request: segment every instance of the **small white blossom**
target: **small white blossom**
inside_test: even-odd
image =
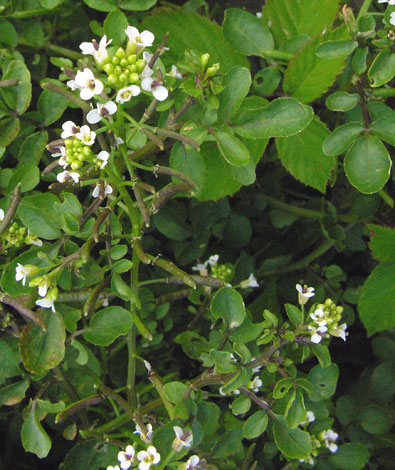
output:
[[[43,279],[38,286],[38,292],[39,296],[44,297],[46,296],[50,284],[47,279],[43,276]]]
[[[118,137],[116,137],[114,141],[114,142],[113,146],[116,147],[119,145],[123,144],[124,142],[124,140],[122,138]]]
[[[178,470],[195,470],[199,464],[200,460],[198,456],[196,455],[194,455],[190,457],[186,463],[181,464],[178,468]]]
[[[109,101],[104,104],[100,103],[97,104],[97,108],[92,110],[88,112],[86,118],[89,124],[94,124],[98,123],[101,119],[107,115],[113,115],[117,110],[117,106],[114,102],[110,101]]]
[[[174,78],[181,79],[182,79],[182,75],[179,71],[176,65],[172,64],[170,72],[166,73],[166,75],[167,75]]]
[[[54,288],[50,289],[45,297],[36,301],[35,304],[43,308],[51,308],[54,313],[56,312],[54,304],[55,300],[56,301],[58,294],[58,290],[55,286]]]
[[[330,429],[325,431],[324,431],[320,434],[320,438],[325,441],[325,445],[330,451],[330,452],[334,453],[338,450],[338,446],[334,443],[338,438],[339,437],[337,433]]]
[[[155,39],[155,37],[153,33],[147,30],[140,33],[138,29],[132,26],[128,26],[125,31],[125,32],[128,37],[129,41],[136,43],[138,51],[146,47],[151,47]]]
[[[147,76],[142,79],[141,84],[141,88],[145,91],[151,92],[155,99],[159,101],[163,101],[167,99],[168,95],[168,90],[158,81],[149,76]]]
[[[112,187],[109,185],[105,185],[103,195],[111,194],[113,191]],[[94,189],[92,195],[95,198],[99,196],[100,186],[101,185],[97,184]]]
[[[71,121],[66,121],[62,126],[63,131],[61,135],[61,139],[65,139],[69,137],[73,137],[78,133],[80,132],[80,127],[75,124],[75,123]]]
[[[135,450],[133,446],[129,445],[128,445],[123,453],[122,451],[118,453],[118,461],[120,462],[120,466],[122,470],[128,470],[132,464],[135,457]]]
[[[329,332],[332,336],[339,337],[345,341],[346,341],[346,336],[349,334],[346,332],[347,326],[346,322],[342,324],[335,327],[337,328],[331,328],[329,331]]]
[[[106,167],[110,156],[108,152],[103,150],[104,151],[99,152],[98,156],[97,154],[97,159],[96,163],[99,164],[100,169],[102,169]]]
[[[131,85],[131,86],[124,88],[120,89],[117,94],[116,99],[117,102],[122,104],[131,100],[131,98],[139,95],[141,91],[139,87],[136,85]]]
[[[262,386],[263,384],[262,380],[258,377],[255,377],[254,379],[247,384],[247,388],[252,390],[255,392],[259,392],[259,390]]]
[[[311,455],[310,455],[304,459],[300,459],[298,460],[302,463],[307,463],[311,465],[312,466],[316,465],[315,464],[315,462]]]
[[[304,425],[314,422],[316,418],[315,419],[315,415],[312,411],[308,411],[307,410],[305,419],[299,424]]]
[[[78,183],[79,181],[80,174],[77,172],[70,172],[66,170],[57,175],[57,178],[58,182],[63,183],[71,179],[75,182],[73,183]]]
[[[312,297],[315,295],[314,292],[315,289],[313,287],[309,287],[305,284],[303,287],[299,284],[296,285],[296,289],[298,292],[298,300],[300,305],[302,305],[306,304],[310,297]]]
[[[92,42],[84,42],[79,45],[83,55],[84,54],[92,55],[99,64],[103,62],[108,56],[108,51],[107,53],[106,47],[112,42],[111,38],[108,42],[105,34],[98,44],[96,40],[92,40]]]
[[[219,255],[217,254],[210,256],[207,262],[212,267],[217,265],[219,259]]]
[[[75,80],[73,79],[70,80],[66,82],[67,86],[69,86],[71,89],[73,91],[80,88],[79,87],[78,85],[77,85]]]
[[[58,147],[51,149],[51,156],[55,158],[60,157],[58,163],[60,167],[61,165],[64,169],[65,168],[69,165],[68,164],[66,160],[66,150],[64,146],[58,146]]]
[[[146,426],[146,433],[142,430],[138,424],[136,426],[136,432],[135,430],[134,434],[139,434],[142,441],[146,443],[148,443],[152,442],[153,434],[152,426],[149,422]]]
[[[101,94],[104,88],[104,86],[102,82],[94,77],[93,72],[88,68],[86,68],[82,71],[78,71],[75,78],[75,82],[76,86],[80,89],[80,95],[81,99],[86,100],[90,100],[94,95]]]
[[[138,452],[137,457],[138,460],[140,461],[139,466],[139,470],[149,470],[150,467],[159,463],[160,459],[160,454],[159,454],[154,446],[149,446],[146,451],[142,451]]]
[[[390,15],[390,21],[389,19],[390,24],[395,26],[395,12],[392,12]],[[394,3],[391,3],[391,5],[394,5]]]
[[[106,470],[120,470],[120,468],[117,464],[116,466],[108,466]]]
[[[324,317],[324,311],[321,309],[319,308],[310,314],[310,318],[319,326],[326,326],[327,322]]]
[[[256,15],[257,16],[255,17],[262,18],[262,12],[257,12]]]
[[[75,134],[75,137],[80,140],[86,145],[91,146],[95,141],[96,133],[93,131],[91,131],[88,125],[83,125],[78,133]]]
[[[5,214],[3,209],[0,209],[0,222],[4,220],[4,218]]]
[[[173,426],[173,429],[175,433],[176,437],[173,442],[172,444],[172,448],[178,452],[180,452],[181,451],[183,447],[190,447],[193,439],[193,437],[192,433],[188,431],[185,434],[181,427],[177,426]]]
[[[28,232],[27,236],[26,234],[25,240],[24,240],[26,244],[34,245],[40,247],[43,245],[43,242],[36,236],[31,233],[29,229]]]
[[[17,282],[22,281],[22,285],[25,286],[27,277],[37,272],[37,267],[32,265],[27,265],[23,266],[22,264],[18,263],[17,262],[16,270],[15,279]]]
[[[309,326],[308,329],[311,330],[312,335],[311,337],[311,341],[316,344],[320,343],[325,334],[328,330],[329,329],[325,326],[321,326],[318,328],[312,327],[314,326]]]
[[[259,285],[254,275],[251,273],[248,279],[243,281],[240,283],[240,287],[244,289],[247,288],[254,288],[259,287]]]

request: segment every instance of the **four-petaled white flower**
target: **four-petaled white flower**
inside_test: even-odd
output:
[[[302,305],[306,304],[309,299],[315,295],[314,290],[316,290],[312,287],[307,287],[309,286],[305,285],[303,287],[299,284],[296,285],[296,289],[298,292],[298,300],[300,305]]]
[[[313,326],[308,326],[308,328],[311,332],[312,336],[311,337],[311,341],[316,344],[320,343],[323,337],[325,337],[328,330],[329,329],[325,326],[321,326],[317,328],[316,328]]]
[[[332,336],[339,337],[345,341],[346,341],[346,336],[349,334],[346,332],[347,326],[347,325],[348,324],[344,323],[340,325],[339,326],[338,324],[336,328],[330,328],[330,330],[329,332]]]
[[[181,451],[183,447],[190,447],[193,439],[193,435],[190,431],[184,432],[181,427],[177,426],[173,426],[173,429],[175,433],[176,437],[173,442],[172,444],[172,448],[178,452],[180,452]]]
[[[99,152],[99,153],[97,156],[96,164],[98,164],[100,169],[106,168],[104,167],[107,166],[108,162],[110,156],[108,152],[103,150],[104,151]]]
[[[94,77],[93,72],[88,68],[86,68],[82,71],[78,71],[75,78],[75,82],[76,86],[80,89],[80,95],[81,99],[86,100],[90,100],[94,95],[101,94],[104,88],[104,86],[102,82]]]
[[[152,426],[149,422],[146,426],[146,431],[143,431],[141,428],[137,423],[136,426],[136,431],[134,431],[134,434],[139,434],[142,441],[146,443],[148,443],[152,442],[153,434]]]
[[[122,104],[131,100],[131,98],[139,95],[141,91],[139,87],[136,85],[131,85],[131,86],[120,89],[117,94],[116,99],[117,102]]]
[[[106,48],[112,41],[111,38],[108,42],[105,34],[98,44],[96,40],[92,40],[91,42],[84,42],[79,45],[83,55],[84,54],[92,55],[99,64],[103,62],[108,56]]]
[[[314,422],[316,418],[315,419],[315,415],[312,411],[308,411],[307,410],[305,419],[299,424],[304,425]]]
[[[171,68],[170,72],[166,73],[166,75],[174,78],[181,79],[182,79],[182,75],[179,71],[176,65],[173,64],[171,67]]]
[[[146,47],[151,47],[155,39],[155,37],[153,33],[147,30],[140,33],[138,29],[132,26],[128,26],[125,31],[125,32],[128,37],[129,41],[136,43],[138,51]]]
[[[395,12],[392,12],[390,15],[390,24],[395,26]]]
[[[217,265],[219,259],[219,255],[217,254],[213,255],[211,255],[207,261],[207,265],[208,264],[212,267]]]
[[[103,196],[108,195],[106,194],[111,194],[113,191],[112,187],[109,185],[105,185],[103,193]],[[98,198],[100,190],[100,186],[101,185],[97,184],[94,189],[92,193],[92,196],[96,198],[97,196]]]
[[[69,137],[73,137],[78,133],[80,132],[80,127],[75,124],[75,123],[71,121],[66,121],[62,126],[63,131],[61,135],[61,139],[65,139]]]
[[[163,101],[167,99],[168,95],[168,91],[161,83],[161,82],[152,78],[153,71],[147,66],[143,69],[142,75],[141,88],[145,91],[151,92],[155,99],[159,101]]]
[[[79,181],[80,174],[77,172],[70,172],[66,170],[57,175],[57,181],[61,183],[63,183],[71,179],[75,182],[73,183],[78,183]]]
[[[91,146],[95,141],[96,133],[93,131],[91,131],[88,125],[83,125],[78,133],[75,134],[75,137],[80,140],[86,145]]]
[[[196,455],[194,455],[190,457],[186,463],[181,464],[178,468],[180,470],[194,470],[198,467],[200,460],[198,456]]]
[[[325,445],[330,451],[330,452],[334,453],[338,450],[338,446],[334,443],[337,439],[339,437],[337,433],[330,429],[328,430],[322,431],[322,432],[319,437],[323,440],[325,441]]]
[[[16,269],[15,280],[19,282],[20,281],[22,281],[22,285],[25,286],[27,277],[31,275],[36,273],[39,269],[35,266],[31,265],[27,265],[23,266],[22,264],[18,263],[17,264]]]
[[[135,450],[133,446],[129,445],[128,445],[125,450],[118,453],[118,461],[120,462],[120,466],[122,470],[128,470],[132,464],[135,457]]]
[[[248,279],[243,281],[240,283],[240,287],[244,289],[249,287],[254,288],[259,287],[259,285],[253,273],[251,273]]]
[[[320,307],[310,314],[310,318],[319,326],[324,326],[328,323],[327,322],[324,317],[324,312]]]
[[[86,118],[89,124],[93,124],[98,123],[101,119],[107,115],[112,115],[116,112],[117,108],[117,106],[114,102],[110,101],[108,101],[104,104],[100,103],[97,104],[97,108],[92,110],[88,112]]]
[[[55,286],[54,288],[50,289],[45,297],[36,301],[35,304],[43,308],[51,308],[54,313],[56,312],[54,304],[55,300],[56,301],[58,294],[58,290]]]
[[[43,243],[36,235],[33,235],[28,229],[28,234],[26,235],[25,240],[24,240],[26,244],[34,245],[40,247],[44,244]]]
[[[262,380],[258,377],[255,377],[253,380],[248,383],[247,388],[253,390],[254,392],[258,392],[260,388],[261,388],[263,384]]]
[[[149,470],[150,467],[159,463],[160,459],[160,454],[159,454],[154,446],[149,446],[146,451],[142,451],[138,452],[137,457],[138,460],[140,461],[139,466],[139,470]]]

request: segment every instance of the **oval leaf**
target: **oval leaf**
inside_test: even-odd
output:
[[[243,166],[249,163],[250,158],[250,154],[248,150],[242,142],[238,139],[232,135],[226,132],[215,132],[215,137],[217,141],[218,147],[222,155],[226,161],[232,165],[237,166]]]
[[[283,417],[277,415],[277,419],[274,423],[273,428],[274,438],[278,447],[283,454],[290,458],[304,459],[311,453],[312,449],[311,439],[309,433],[296,428],[297,429],[291,429],[286,423]]]
[[[33,405],[22,426],[21,433],[22,444],[26,452],[31,452],[37,455],[39,458],[43,458],[47,456],[51,448],[51,441],[48,435],[43,428],[36,413],[36,407]]]
[[[106,346],[112,343],[118,336],[127,334],[133,324],[132,315],[130,312],[118,306],[103,308],[93,316],[89,324],[89,330],[84,333],[83,336],[85,340],[96,345],[102,346]]]
[[[326,99],[326,105],[330,110],[335,111],[347,111],[353,109],[359,101],[359,94],[350,94],[346,92],[339,91],[332,94]]]
[[[226,123],[235,115],[244,99],[248,94],[251,84],[251,76],[248,69],[240,66],[235,66],[230,69],[225,76],[222,84],[226,87],[220,94],[219,96],[218,123]]]
[[[253,439],[257,437],[263,433],[266,429],[268,422],[268,416],[265,410],[259,410],[249,417],[245,422],[243,426],[243,434],[246,439]]]
[[[365,466],[369,459],[369,453],[365,446],[357,442],[352,442],[339,446],[338,451],[330,456],[329,461],[337,468],[343,470],[362,470]]]
[[[358,42],[354,41],[334,40],[329,40],[319,45],[316,50],[316,55],[321,58],[332,59],[344,58],[351,54],[358,45]]]
[[[228,324],[230,328],[234,328],[240,325],[243,321],[246,314],[243,300],[240,294],[235,290],[229,287],[224,287],[215,294],[212,300],[210,308],[211,312],[215,318],[223,318]]]
[[[324,141],[322,147],[323,153],[328,156],[337,156],[345,152],[347,148],[351,146],[355,139],[364,129],[363,125],[357,122],[350,122],[336,128]]]
[[[383,85],[392,79],[395,75],[395,54],[389,49],[384,49],[377,55],[370,67],[368,71],[368,76],[371,82],[371,87],[378,87]]]

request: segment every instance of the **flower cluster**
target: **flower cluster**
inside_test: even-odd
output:
[[[138,465],[138,470],[149,470],[152,465],[157,465],[160,461],[160,455],[154,446],[150,446],[145,450],[140,451],[136,453],[135,448],[131,445],[127,445],[124,451],[120,451],[118,454],[118,460],[120,465],[112,466],[107,467],[107,470],[127,470],[133,465]]]
[[[346,323],[339,325],[339,321],[341,320],[341,315],[343,311],[343,307],[334,305],[336,304],[330,299],[326,299],[325,304],[317,304],[315,310],[310,315],[311,322],[308,326],[311,336],[311,341],[314,343],[320,343],[321,339],[330,335],[342,338],[345,342],[347,334],[346,329],[348,328]]]
[[[338,434],[332,430],[328,429],[323,431],[317,436],[312,436],[311,440],[313,449],[310,455],[303,459],[300,459],[300,462],[309,464],[314,467],[315,463],[314,457],[318,457],[318,449],[323,447],[323,446],[327,448],[331,453],[337,452],[338,446],[334,443],[338,438]]]
[[[43,243],[38,237],[34,235],[25,227],[21,226],[15,221],[1,234],[2,241],[1,246],[1,251],[4,252],[8,249],[12,247],[19,248],[22,244],[33,245],[41,247]],[[5,214],[3,209],[0,209],[0,222],[4,221]]]

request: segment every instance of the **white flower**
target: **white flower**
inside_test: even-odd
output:
[[[104,86],[102,82],[94,77],[93,72],[88,68],[86,68],[82,71],[78,71],[75,78],[75,83],[78,88],[80,88],[80,95],[81,99],[86,100],[90,100],[93,96],[97,94],[101,94],[104,88]]]
[[[312,335],[311,337],[311,341],[316,344],[320,343],[325,334],[328,330],[329,329],[325,326],[320,326],[320,327],[316,329],[315,327],[311,326],[309,326],[308,329],[311,330]]]
[[[58,290],[55,286],[54,288],[50,289],[45,297],[36,301],[35,304],[43,308],[51,308],[54,313],[56,312],[54,305],[55,300],[56,301],[58,294]]]
[[[75,124],[75,123],[71,121],[66,121],[62,126],[63,131],[61,135],[61,139],[65,139],[69,137],[73,137],[80,131],[80,127]]]
[[[310,318],[319,326],[324,326],[328,323],[327,322],[324,317],[324,311],[321,309],[319,308],[310,314]]]
[[[135,434],[139,434],[142,441],[146,443],[148,443],[152,442],[153,434],[152,426],[150,423],[146,425],[146,433],[142,430],[138,424],[136,426],[136,431],[133,433]]]
[[[158,81],[149,76],[147,76],[142,79],[141,84],[142,89],[146,91],[151,92],[155,99],[159,101],[163,101],[167,99],[168,95],[168,91],[165,87],[160,84],[162,83]]]
[[[300,305],[302,305],[306,304],[310,297],[312,297],[315,295],[314,292],[315,289],[313,287],[309,287],[305,284],[303,287],[299,284],[296,285],[296,289],[298,292],[298,300]]]
[[[73,79],[71,80],[70,80],[66,82],[67,86],[69,86],[71,89],[73,91],[77,89],[79,89],[79,88],[74,79]]]
[[[0,209],[0,221],[3,221],[5,214],[3,209]]]
[[[325,431],[324,431],[320,434],[320,438],[325,441],[325,445],[330,451],[330,452],[334,453],[338,450],[338,446],[334,443],[337,439],[339,437],[337,433],[330,429]]]
[[[165,74],[173,78],[182,79],[182,74],[181,74],[176,66],[176,65],[173,64],[171,67],[171,71]]]
[[[28,232],[28,233],[25,238],[25,243],[28,244],[34,245],[40,247],[43,245],[43,242],[36,236],[31,233],[29,229]]]
[[[262,18],[262,12],[257,12],[256,15],[257,16],[255,17]]]
[[[141,91],[139,87],[136,85],[131,85],[131,86],[124,88],[120,89],[117,94],[116,99],[117,102],[122,104],[131,100],[131,98],[139,95]]]
[[[64,168],[65,168],[69,165],[68,164],[66,160],[66,150],[64,146],[57,146],[59,147],[52,148],[51,151],[51,156],[55,158],[58,157],[60,157],[58,163],[58,164]]]
[[[172,448],[178,452],[180,452],[181,451],[183,447],[190,447],[193,437],[192,433],[188,430],[185,434],[181,427],[177,426],[173,426],[173,429],[175,433],[176,437],[173,442],[172,444]]]
[[[201,264],[198,263],[197,265],[192,267],[192,271],[198,271],[200,275],[200,276],[204,277],[208,276],[207,264],[207,260],[205,263]]]
[[[137,457],[137,458],[140,462],[139,466],[139,470],[147,470],[152,466],[150,465],[155,465],[159,463],[160,459],[160,454],[159,454],[154,446],[149,446],[146,451],[142,451],[138,452]]]
[[[210,256],[208,260],[207,261],[208,264],[212,267],[217,265],[219,259],[219,255],[217,254],[215,255]]]
[[[395,0],[378,0],[378,3],[388,3],[390,5],[395,5]]]
[[[316,418],[315,419],[315,415],[312,411],[308,411],[307,410],[305,419],[299,424],[304,425],[314,422]]]
[[[261,379],[259,377],[255,377],[254,379],[247,384],[247,388],[253,390],[254,392],[258,392],[260,388],[263,384]]]
[[[90,146],[93,145],[94,141],[95,141],[96,133],[93,131],[91,131],[88,125],[85,125],[81,127],[79,132],[75,134],[75,137],[80,140],[86,145]]]
[[[103,169],[108,164],[109,156],[110,156],[108,152],[103,150],[104,151],[99,152],[99,153],[96,158],[97,158],[96,163],[97,164],[99,165],[100,169]]]
[[[132,464],[133,461],[135,457],[135,450],[132,445],[128,445],[123,453],[122,451],[118,453],[118,461],[120,462],[120,466],[122,470],[128,470]]]
[[[66,170],[57,175],[57,178],[58,182],[63,183],[71,179],[76,183],[80,182],[79,181],[80,174],[77,172],[70,172]]]
[[[392,12],[390,15],[390,24],[395,26],[395,12]],[[395,3],[391,3],[389,4],[394,5]]]
[[[96,40],[92,40],[92,42],[84,42],[79,45],[83,55],[84,54],[92,55],[99,64],[103,62],[108,56],[106,48],[112,41],[111,38],[108,42],[105,34],[98,44]]]
[[[199,457],[196,455],[194,455],[190,457],[186,463],[181,464],[178,468],[180,470],[195,470],[197,467],[200,461]]]
[[[302,463],[306,463],[305,462],[311,465],[312,466],[316,465],[315,464],[315,462],[311,455],[310,455],[304,459],[300,459],[298,460]]]
[[[346,341],[346,336],[349,334],[346,332],[347,326],[347,325],[348,324],[344,323],[340,325],[338,325],[334,328],[330,328],[329,332],[332,336],[339,337],[345,341]]]
[[[109,185],[105,185],[104,190],[103,196],[105,196],[107,194],[111,194],[113,191],[112,187]],[[101,185],[97,184],[94,189],[92,195],[95,198],[99,196],[100,186]]]
[[[117,108],[117,106],[114,102],[110,101],[109,101],[104,104],[100,103],[97,104],[97,108],[92,110],[87,114],[86,118],[89,124],[93,124],[98,123],[101,119],[107,115],[112,115],[116,112]]]
[[[106,470],[120,470],[120,468],[117,464],[116,466],[108,466]]]
[[[254,288],[259,287],[259,285],[254,275],[251,273],[248,279],[243,281],[240,283],[240,287],[244,289],[249,287]]]
[[[142,33],[139,33],[138,29],[132,26],[128,26],[125,31],[125,32],[128,37],[129,41],[135,42],[137,46],[137,50],[140,50],[146,47],[151,47],[154,41],[155,37],[153,33],[145,29]]]
[[[26,265],[24,266],[19,263],[17,263],[16,269],[15,280],[18,282],[22,280],[22,285],[25,286],[26,282],[26,278],[32,274],[35,274],[37,271],[37,267],[32,265]]]

